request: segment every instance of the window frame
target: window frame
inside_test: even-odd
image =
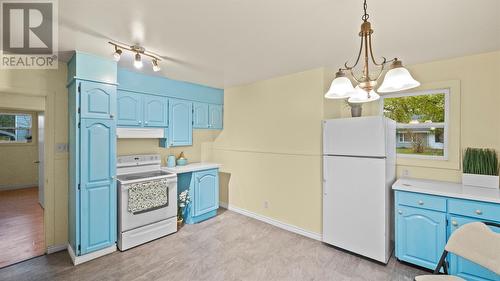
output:
[[[16,112],[4,111],[0,111],[0,115],[11,115],[15,116],[20,115],[27,115],[31,117],[31,127],[0,127],[0,128],[4,129],[25,130],[30,130],[32,138],[31,141],[18,141],[20,140],[12,141],[4,141],[0,140],[0,145],[34,145],[35,141],[35,132],[36,128],[34,127],[34,123],[35,115],[31,112]]]
[[[449,121],[450,93],[450,88],[439,88],[437,89],[432,89],[426,90],[405,92],[397,93],[385,94],[381,96],[381,99],[379,111],[382,116],[384,116],[384,106],[386,98],[392,98],[405,97],[426,95],[439,94],[444,94],[445,98],[444,107],[445,112],[444,113],[445,120],[444,121],[444,128],[443,132],[444,136],[443,149],[443,156],[428,155],[408,154],[404,154],[396,153],[397,158],[410,158],[417,159],[440,160],[447,161],[449,158]],[[398,126],[398,122],[396,126]]]

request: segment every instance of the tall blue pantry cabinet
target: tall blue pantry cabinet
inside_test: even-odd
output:
[[[69,123],[69,207],[69,251],[74,263],[78,264],[87,254],[100,255],[116,250],[117,218],[116,162],[116,110],[117,66],[115,62],[83,53],[77,52],[68,63],[68,101]]]

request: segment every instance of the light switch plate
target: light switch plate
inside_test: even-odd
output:
[[[56,146],[56,152],[59,153],[64,153],[68,152],[68,144],[66,143],[57,143]]]

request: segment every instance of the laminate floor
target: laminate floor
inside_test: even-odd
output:
[[[425,273],[419,269],[403,264],[392,258],[387,266],[356,256],[314,240],[298,235],[230,211],[221,211],[217,217],[196,225],[186,225],[177,233],[123,252],[117,252],[74,267],[66,251],[36,258],[0,270],[0,280],[186,280],[360,280],[413,280],[414,276]]]
[[[43,210],[38,202],[38,188],[35,187],[31,188],[0,191],[0,268],[31,258],[45,254],[43,220]]]

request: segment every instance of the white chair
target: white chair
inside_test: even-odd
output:
[[[452,253],[484,267],[494,272],[500,276],[500,234],[494,232],[486,225],[500,227],[500,224],[487,222],[475,222],[463,225],[453,233],[447,243],[433,275],[422,275],[415,278],[416,281],[466,281],[460,277],[448,275],[448,267],[445,259],[448,253]],[[442,267],[445,275],[439,273]]]

